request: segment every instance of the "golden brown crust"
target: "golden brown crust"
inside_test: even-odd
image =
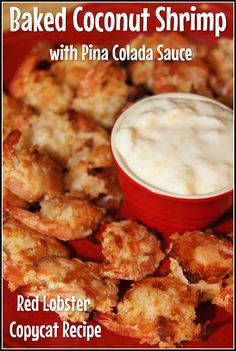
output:
[[[19,101],[8,95],[4,93],[3,94],[3,138],[5,139],[9,133],[16,129],[22,131],[23,131],[23,129],[27,127],[27,122],[28,124],[29,117],[32,113],[32,112],[29,107],[23,104]]]
[[[55,62],[51,65],[50,70],[54,77],[61,83],[65,83],[74,90],[76,90],[81,81],[89,70],[95,66],[96,66],[99,61],[95,60],[90,60],[86,57],[83,61],[82,58],[82,45],[77,45],[73,47],[78,51],[78,60],[63,60]]]
[[[132,62],[129,67],[132,81],[136,85],[143,85],[153,93],[176,92],[192,92],[208,96],[212,96],[210,89],[208,88],[209,72],[209,66],[203,59],[205,58],[208,51],[207,47],[195,44],[182,35],[174,32],[172,33],[164,34],[156,33],[146,36],[141,34],[130,43],[132,47],[139,48],[143,45],[153,50],[154,60],[145,62],[139,61]],[[187,48],[191,48],[193,52],[193,60],[188,62],[176,61],[157,61],[157,53],[156,46],[159,44],[164,45],[164,48],[176,49]]]
[[[30,296],[38,296],[41,298],[44,294],[50,301],[50,298],[54,298],[58,295],[62,298],[70,298],[74,295],[76,299],[90,299],[89,308],[87,312],[70,311],[68,312],[64,311],[59,313],[62,320],[68,319],[74,322],[81,322],[87,319],[91,311],[95,309],[102,312],[110,312],[111,308],[116,305],[118,289],[116,285],[118,281],[103,277],[98,275],[99,270],[97,264],[90,262],[83,262],[78,259],[69,260],[69,259],[53,256],[41,259],[37,262],[36,273],[35,277],[30,284],[22,288],[23,293]]]
[[[73,102],[73,108],[77,111],[91,116],[95,120],[103,126],[107,128],[111,128],[116,118],[116,114],[127,101],[129,93],[129,87],[126,83],[126,72],[120,67],[116,66],[110,61],[106,62],[100,62],[93,68],[89,70],[79,85],[77,91],[77,96]]]
[[[119,334],[126,335],[139,338],[141,343],[147,342],[149,344],[154,344],[159,343],[159,347],[174,347],[186,340],[192,340],[200,335],[202,326],[195,324],[196,315],[195,310],[197,300],[195,295],[188,286],[182,283],[178,279],[171,277],[156,277],[154,278],[147,278],[135,283],[131,289],[127,291],[125,295],[117,307],[117,314],[96,314],[95,319],[109,329],[114,331]]]
[[[46,194],[53,196],[54,195],[62,194],[64,190],[64,180],[61,168],[48,156],[41,154],[35,149],[28,149],[16,150],[20,140],[21,134],[19,131],[15,130],[9,134],[4,143],[4,184],[13,194],[26,201],[31,202],[38,201]]]
[[[229,274],[231,275],[227,278],[223,280],[221,288],[219,293],[214,296],[212,300],[212,303],[225,308],[227,312],[228,312],[233,315],[234,299],[233,277],[233,274]]]
[[[25,226],[8,215],[6,215],[3,230],[3,276],[9,283],[10,290],[14,290],[19,286],[27,284],[35,269],[36,260],[49,255],[53,255],[65,257],[68,257],[68,252],[67,250],[60,241],[52,237],[44,236],[33,230]]]
[[[210,80],[210,85],[214,93],[219,100],[232,108],[233,106],[233,40],[228,38],[220,38],[215,46],[211,48],[207,57],[208,60],[213,73]]]
[[[127,221],[113,222],[107,225],[105,229],[101,234],[102,242],[102,251],[106,261],[102,266],[102,270],[103,274],[112,277],[116,277],[120,279],[137,280],[141,279],[147,275],[154,273],[156,269],[165,256],[161,249],[159,240],[143,226],[131,220],[125,220]]]
[[[70,89],[67,85],[58,83],[51,73],[48,69],[39,69],[40,63],[47,63],[49,66],[49,52],[50,44],[46,42],[41,42],[33,48],[25,58],[18,69],[10,85],[10,92],[12,96],[22,101],[26,104],[31,106],[38,111],[42,111],[49,110],[62,113],[70,107],[73,95]]]
[[[41,208],[38,213],[32,213],[23,209],[17,208],[12,208],[11,212],[14,217],[15,218],[29,227],[43,234],[56,237],[62,240],[71,240],[85,237],[93,233],[91,232],[96,229],[102,218],[103,214],[103,210],[89,203],[88,201],[65,196],[60,196],[56,197],[43,199],[40,203]]]
[[[216,283],[222,280],[228,273],[232,272],[233,266],[233,249],[232,245],[229,241],[217,238],[215,235],[198,231],[194,231],[192,232],[186,232],[182,235],[176,234],[172,236],[172,243],[169,255],[177,260],[182,269],[191,274],[196,276],[198,280],[202,279],[209,283]]]

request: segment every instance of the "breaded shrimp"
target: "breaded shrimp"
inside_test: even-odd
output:
[[[23,104],[19,101],[10,96],[5,93],[3,93],[3,138],[5,139],[9,133],[16,129],[23,131],[23,129],[27,127],[27,125],[28,119],[32,112],[29,107]]]
[[[156,269],[165,256],[161,249],[159,240],[142,225],[130,220],[127,220],[119,222],[113,222],[107,225],[103,232],[101,233],[102,247],[102,251],[105,258],[106,262],[102,264],[102,273],[107,276],[112,277],[116,277],[120,279],[139,280],[150,274],[154,273]]]
[[[18,150],[17,147],[20,141],[21,134],[17,129],[9,134],[4,143],[4,183],[11,192],[20,198],[28,202],[34,202],[38,201],[46,194],[52,196],[62,194],[64,190],[64,180],[62,170],[49,156],[41,154],[36,149],[24,149]]]
[[[162,61],[155,63],[154,68],[152,79],[153,79],[152,85],[151,89],[153,93],[176,92],[196,93],[202,95],[211,97],[212,93],[207,85],[210,77],[208,65],[202,60],[197,58],[192,61],[186,63],[181,61],[167,63]]]
[[[78,60],[64,60],[58,61],[52,64],[50,70],[55,78],[61,83],[65,83],[74,90],[76,90],[81,81],[85,76],[89,69],[90,69],[97,65],[98,61],[94,60],[90,60],[86,57],[83,61],[82,58],[82,45],[78,45],[80,44],[74,46],[78,53]]]
[[[39,151],[48,155],[58,163],[65,167],[72,153],[73,147],[78,145],[79,141],[78,138],[67,113],[61,115],[57,113],[51,111],[47,111],[39,115],[37,119],[33,120],[30,126],[30,129],[28,137],[28,143],[32,146],[36,146]]]
[[[132,81],[135,85],[143,85],[153,93],[176,92],[192,92],[207,96],[211,96],[211,92],[208,87],[209,73],[209,68],[203,59],[205,58],[208,50],[205,46],[195,44],[182,35],[175,33],[162,34],[158,33],[153,34],[148,36],[140,35],[130,43],[131,47],[139,48],[144,45],[145,45],[153,50],[154,60],[152,61],[136,61],[131,63],[129,68]],[[163,44],[165,48],[176,49],[187,48],[191,48],[193,53],[193,57],[192,61],[158,61],[157,59],[158,53],[156,49],[158,44]]]
[[[212,303],[225,308],[227,312],[231,313],[233,315],[234,298],[233,279],[233,274],[230,274],[229,277],[223,280],[219,293],[214,295],[212,299]]]
[[[233,40],[226,38],[220,38],[217,42],[216,46],[212,47],[209,52],[209,54],[207,58],[213,73],[210,80],[210,85],[214,93],[219,100],[227,105],[231,107],[233,106]]]
[[[51,237],[44,236],[15,220],[8,215],[6,215],[5,222],[3,226],[3,276],[9,283],[10,290],[13,291],[18,288],[18,287],[29,283],[34,275],[35,266],[35,262],[39,259],[50,255],[54,255],[64,257],[68,257],[68,253],[67,250],[59,240]]]
[[[85,197],[93,200],[103,207],[108,208],[118,208],[122,198],[112,161],[109,143],[109,137],[106,131],[99,127],[95,122],[80,114],[74,114],[71,118],[79,140],[76,147],[67,165],[68,171],[65,176],[66,187],[71,196],[76,196]]]
[[[48,301],[52,298],[56,298],[58,294],[62,298],[70,298],[73,296],[77,299],[90,300],[87,311],[67,311],[57,312],[62,320],[70,320],[73,322],[82,322],[88,318],[91,312],[95,309],[102,312],[110,312],[111,308],[116,305],[118,290],[116,285],[118,281],[103,277],[98,274],[99,269],[97,264],[90,262],[83,262],[78,259],[71,260],[64,258],[51,256],[41,259],[37,263],[35,279],[32,279],[32,283],[22,289],[23,293],[29,296],[38,296],[41,298],[46,295]]]
[[[80,83],[77,90],[77,96],[73,102],[73,107],[76,111],[87,114],[106,128],[111,128],[114,123],[117,113],[126,102],[128,98],[130,90],[128,85],[126,83],[126,74],[123,69],[113,64],[110,62],[101,62],[93,68],[89,70],[84,78]]]
[[[178,233],[172,235],[172,241],[169,254],[171,262],[170,267],[173,275],[177,277],[186,283],[191,285],[192,288],[202,293],[201,301],[205,301],[210,299],[215,295],[219,294],[224,278],[233,271],[233,247],[231,242],[227,240],[221,239],[210,233],[206,233],[199,231],[195,231],[191,232],[186,232],[180,236]]]
[[[84,196],[96,202],[100,206],[105,208],[109,208],[118,209],[120,205],[122,199],[122,195],[117,179],[115,171],[113,167],[94,167],[88,162],[82,161],[75,155],[70,161],[69,165],[68,172],[65,177],[66,187],[69,191],[71,196],[78,196],[82,197]]]
[[[4,185],[3,188],[3,206],[4,210],[9,209],[12,207],[16,207],[25,209],[28,207],[28,203],[24,200],[23,200],[15,195],[16,194],[11,193]]]
[[[109,329],[121,335],[133,337],[140,339],[140,343],[146,343],[153,345],[158,343],[160,348],[171,347],[175,347],[185,341],[190,341],[198,338],[201,333],[201,325],[195,323],[196,317],[195,308],[197,305],[197,299],[195,294],[189,287],[173,277],[155,277],[153,278],[147,278],[135,283],[131,289],[127,291],[122,300],[118,303],[117,310],[117,314],[99,313],[95,313],[95,319],[100,323]]]
[[[43,153],[47,154],[60,164],[66,167],[72,156],[76,153],[80,153],[82,157],[88,158],[91,149],[100,147],[105,144],[105,150],[101,150],[100,154],[105,154],[111,165],[111,159],[109,147],[109,137],[105,130],[100,127],[94,122],[90,120],[85,116],[75,113],[71,114],[67,113],[60,115],[50,111],[46,111],[48,112],[40,114],[38,118],[33,120],[30,126],[30,130],[27,137],[29,145],[38,147],[36,148]],[[94,157],[100,157],[97,150]]]
[[[11,211],[13,217],[31,228],[43,234],[56,237],[64,241],[82,238],[89,235],[96,229],[102,218],[103,210],[91,204],[85,200],[83,200],[66,196],[57,196],[59,197],[45,198],[39,202],[41,208],[39,212],[32,213],[23,209],[17,208],[12,208]]]
[[[73,149],[72,158],[75,157],[80,160],[87,161],[91,166],[98,167],[108,167],[112,165],[112,161],[111,156],[109,138],[109,134],[101,127],[94,121],[89,118],[89,117],[79,113],[72,113],[70,116],[71,122],[76,134],[78,140],[76,144]]]
[[[21,64],[16,73],[10,85],[10,93],[16,98],[31,106],[38,111],[50,110],[61,113],[67,110],[70,106],[72,100],[73,94],[70,88],[65,84],[59,84],[48,69],[49,63],[49,52],[50,44],[45,42],[41,42],[32,49]]]

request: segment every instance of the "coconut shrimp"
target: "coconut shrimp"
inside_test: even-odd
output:
[[[218,40],[217,45],[211,48],[208,56],[208,60],[213,73],[210,80],[210,85],[214,93],[219,100],[227,105],[231,107],[233,106],[233,40],[231,39],[222,38]]]
[[[78,56],[78,60],[63,60],[55,62],[51,65],[50,70],[53,75],[60,83],[66,83],[71,89],[76,90],[80,82],[85,76],[88,71],[92,68],[97,65],[99,61],[94,60],[90,60],[86,57],[83,61],[82,58],[82,45],[75,45],[73,48],[77,50]]]
[[[72,197],[73,196],[87,197],[95,202],[99,205],[106,208],[118,208],[120,204],[122,196],[119,188],[111,157],[109,142],[109,137],[106,131],[104,130],[95,123],[83,115],[75,114],[72,118],[73,125],[77,133],[79,141],[67,165],[68,171],[65,176],[66,187]]]
[[[217,305],[226,309],[226,311],[232,314],[233,314],[233,304],[234,306],[233,299],[234,295],[233,284],[233,274],[230,274],[229,277],[225,278],[222,283],[219,293],[214,295],[212,299],[212,303]]]
[[[90,159],[100,158],[102,153],[107,158],[106,165],[111,163],[111,159],[109,147],[109,137],[106,131],[85,116],[75,113],[66,113],[60,115],[48,110],[47,112],[39,115],[38,118],[33,120],[29,127],[29,131],[26,137],[30,146],[36,146],[40,152],[47,154],[62,166],[67,167],[71,158],[75,153],[84,159],[88,159],[91,151],[94,150],[90,157]],[[100,153],[98,149],[102,146],[103,148]]]
[[[22,292],[29,296],[39,296],[39,298],[46,296],[48,303],[51,298],[55,298],[59,295],[63,299],[67,299],[73,296],[78,300],[79,299],[89,301],[86,311],[67,311],[57,312],[62,320],[70,320],[73,322],[82,322],[87,319],[93,310],[97,310],[103,312],[110,312],[111,308],[116,305],[118,290],[117,285],[118,281],[103,277],[98,274],[99,269],[97,264],[90,262],[83,262],[78,259],[69,260],[61,257],[52,256],[50,257],[46,257],[38,261],[36,269],[35,279],[32,279],[32,283],[22,288]]]
[[[16,194],[11,193],[4,185],[3,187],[3,206],[4,210],[9,209],[12,207],[16,207],[26,209],[28,206],[28,202],[23,200],[15,195]]]
[[[50,60],[49,55],[50,44],[45,42],[41,42],[30,51],[18,69],[10,85],[10,92],[12,96],[24,102],[38,111],[42,111],[51,110],[60,113],[62,113],[67,110],[70,106],[73,96],[71,89],[65,84],[58,83],[50,72],[48,68]]]
[[[180,34],[175,33],[165,34],[166,35],[155,33],[149,36],[140,35],[129,44],[133,47],[139,48],[145,45],[153,50],[154,60],[144,62],[140,61],[132,62],[129,68],[132,80],[135,85],[143,85],[153,93],[176,92],[192,92],[208,96],[212,96],[210,89],[208,88],[209,72],[209,68],[207,64],[204,60],[208,49],[204,46],[196,45]],[[191,48],[193,53],[193,57],[192,61],[158,61],[156,47],[160,42],[166,48],[174,49]]]
[[[114,123],[117,113],[126,102],[130,93],[130,89],[126,82],[126,74],[123,69],[113,64],[110,62],[101,62],[93,68],[89,70],[84,78],[80,83],[77,90],[77,96],[73,102],[73,108],[78,112],[86,114],[90,116],[104,127],[111,128]]]
[[[62,166],[65,167],[72,153],[74,145],[78,145],[79,143],[78,137],[67,113],[61,115],[57,113],[51,111],[47,111],[40,114],[37,119],[32,120],[29,127],[28,135],[24,137],[27,139],[30,146],[35,146],[40,152],[48,155],[54,160]]]
[[[198,338],[201,333],[201,325],[195,323],[196,317],[195,308],[197,304],[196,294],[187,286],[174,277],[155,277],[144,279],[133,284],[133,287],[127,291],[123,298],[117,305],[117,314],[113,313],[112,314],[96,313],[95,319],[107,328],[121,335],[139,338],[141,343],[147,343],[151,345],[159,343],[159,347],[175,347],[185,341],[190,341]]]
[[[206,233],[199,231],[195,231],[193,232],[186,232],[182,235],[176,234],[172,235],[172,241],[169,254],[171,263],[170,266],[172,274],[196,290],[201,293],[201,301],[206,301],[211,299],[220,293],[224,279],[233,272],[233,247],[231,242],[225,239],[221,239],[210,233]]]
[[[35,273],[35,264],[38,259],[51,255],[54,255],[64,257],[68,257],[68,252],[67,250],[60,241],[54,238],[42,235],[17,221],[7,214],[5,217],[5,221],[3,227],[3,276],[9,283],[10,290],[13,291],[19,287],[29,283],[34,275]]]
[[[53,196],[55,195],[62,194],[64,190],[64,177],[61,168],[48,156],[40,153],[34,149],[22,149],[18,150],[17,148],[20,142],[21,134],[17,129],[9,134],[4,143],[3,150],[4,148],[4,184],[11,192],[20,198],[28,202],[37,202],[46,194]]]
[[[155,235],[148,231],[146,227],[130,220],[127,220],[119,222],[113,222],[107,225],[105,229],[101,234],[102,250],[104,256],[106,260],[106,262],[102,264],[102,273],[107,276],[116,277],[120,279],[139,280],[145,277],[146,275],[154,273],[156,269],[165,256],[160,247],[160,242]]]
[[[69,165],[68,172],[65,177],[66,186],[71,196],[78,196],[88,198],[94,202],[99,206],[109,209],[118,209],[120,205],[122,198],[122,194],[120,189],[115,171],[113,167],[94,167],[88,162],[82,161],[75,155],[70,161]]]
[[[3,93],[3,138],[5,139],[9,133],[16,129],[22,131],[27,127],[27,123],[30,116],[32,112],[29,107],[23,104],[19,101],[10,96],[5,93]]]
[[[79,155],[82,160],[86,160],[95,166],[102,167],[112,166],[111,154],[110,151],[109,134],[101,127],[94,121],[86,115],[79,113],[71,113],[70,117],[72,125],[76,133],[78,140],[77,144],[74,149],[73,154]]]
[[[89,203],[88,201],[64,196],[50,198],[46,197],[40,201],[40,211],[32,213],[26,210],[18,208],[12,208],[11,212],[14,218],[18,220],[27,226],[43,234],[56,237],[64,241],[83,238],[91,234],[98,227],[103,215],[103,210]]]

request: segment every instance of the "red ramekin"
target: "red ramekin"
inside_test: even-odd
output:
[[[119,117],[114,126],[111,137],[111,152],[116,166],[119,182],[127,204],[135,216],[139,220],[148,226],[156,229],[167,236],[175,232],[183,232],[206,228],[220,218],[223,213],[232,206],[233,200],[233,192],[232,188],[228,187],[224,190],[216,195],[212,194],[202,195],[197,195],[196,198],[186,197],[182,197],[174,194],[169,195],[162,192],[153,191],[139,183],[137,178],[133,177],[131,172],[127,172],[118,157],[114,146],[113,139],[117,124],[126,112],[126,116],[130,108]],[[162,96],[179,95],[179,93],[158,94],[158,97]],[[193,94],[184,94],[187,96],[193,96]],[[203,99],[209,100],[208,98],[202,97]]]

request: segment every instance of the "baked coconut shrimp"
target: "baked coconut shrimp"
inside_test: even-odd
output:
[[[233,39],[222,38],[217,41],[217,45],[211,48],[208,56],[208,60],[211,68],[214,74],[211,77],[210,81],[210,85],[216,97],[222,102],[231,107],[233,106]]]
[[[224,279],[233,272],[233,247],[231,242],[227,240],[221,239],[210,233],[206,233],[199,231],[195,231],[191,232],[186,232],[182,235],[176,234],[172,235],[172,241],[169,254],[170,258],[170,266],[172,274],[201,293],[200,298],[201,301],[207,301],[220,294]]]
[[[88,71],[86,75],[80,83],[77,89],[77,96],[73,102],[73,108],[78,112],[86,114],[90,116],[104,127],[111,128],[114,123],[117,113],[126,102],[130,93],[130,89],[126,82],[126,72],[121,68],[115,65],[110,61],[108,62],[101,62]]]
[[[147,278],[135,283],[131,289],[127,291],[123,298],[117,305],[117,314],[112,314],[96,313],[95,319],[107,328],[121,335],[139,338],[141,343],[158,344],[160,348],[170,347],[174,347],[185,341],[190,341],[198,338],[201,333],[201,325],[195,323],[196,317],[195,308],[197,305],[197,299],[195,294],[188,285],[184,284],[174,277],[155,277],[151,278]]]
[[[35,265],[38,259],[48,256],[53,255],[64,257],[68,257],[68,253],[67,250],[60,241],[54,238],[45,236],[40,234],[10,217],[9,215],[6,215],[5,222],[3,226],[3,276],[9,283],[10,290],[13,291],[20,286],[27,284],[30,282],[35,273]]]
[[[5,93],[3,93],[3,138],[5,139],[9,133],[16,129],[22,131],[26,128],[29,117],[32,113],[29,107],[23,104],[19,101],[10,96]]]
[[[46,257],[38,261],[36,269],[35,279],[32,279],[32,283],[22,288],[23,293],[29,296],[39,296],[40,299],[46,296],[48,302],[53,298],[59,296],[63,299],[69,299],[73,297],[77,300],[81,299],[88,302],[86,311],[67,311],[57,312],[62,320],[70,320],[73,322],[82,322],[88,318],[91,312],[95,309],[102,312],[110,312],[111,308],[116,305],[118,290],[117,285],[116,287],[117,281],[99,276],[97,264],[90,262],[83,262],[78,259],[69,260],[69,259],[53,256],[55,257]]]
[[[82,60],[82,45],[75,45],[73,48],[77,50],[78,56],[78,60],[64,60],[58,61],[52,64],[50,70],[57,80],[61,83],[66,83],[71,89],[76,90],[80,82],[85,76],[88,71],[95,66],[96,66],[99,61],[93,60],[89,60],[86,56],[86,58]]]
[[[111,155],[110,151],[109,134],[101,127],[94,121],[86,115],[79,113],[71,113],[70,118],[73,128],[76,132],[78,140],[77,144],[73,150],[73,154],[77,155],[83,160],[85,160],[97,167],[107,167],[112,165]]]
[[[17,129],[9,134],[5,141],[3,146],[4,150],[4,184],[11,192],[20,198],[28,202],[37,202],[46,194],[52,196],[62,194],[64,190],[64,180],[61,168],[48,156],[40,153],[34,149],[17,149],[20,142],[21,134]]]
[[[234,303],[233,300],[234,296],[233,283],[233,274],[230,274],[229,277],[225,278],[222,283],[219,293],[213,296],[212,303],[217,305],[226,309],[226,311],[232,314],[233,316],[233,307]]]
[[[18,197],[14,194],[9,191],[4,185],[3,188],[3,206],[4,210],[9,209],[13,207],[16,207],[26,209],[28,206],[28,202]]]
[[[57,114],[51,111],[48,111],[39,115],[37,119],[32,120],[29,128],[29,132],[26,138],[31,146],[36,146],[40,152],[47,154],[62,166],[67,167],[71,158],[75,153],[84,159],[97,160],[102,156],[105,161],[106,165],[111,164],[111,159],[109,147],[109,137],[105,130],[104,130],[95,123],[91,121],[85,116],[74,113]]]
[[[154,60],[144,62],[140,61],[132,62],[129,67],[132,81],[135,85],[144,85],[149,90],[154,93],[175,92],[192,92],[207,96],[211,96],[211,92],[207,85],[209,78],[209,68],[203,59],[208,51],[205,46],[196,45],[180,34],[175,33],[165,34],[166,35],[155,33],[149,36],[140,35],[130,43],[131,47],[139,48],[145,45],[153,50]],[[157,61],[158,53],[156,49],[158,44],[163,44],[165,48],[176,49],[187,48],[191,48],[193,53],[193,57],[192,61]]]
[[[87,198],[91,200],[99,206],[109,209],[115,209],[119,208],[122,198],[122,194],[118,183],[117,178],[115,171],[113,167],[93,167],[89,162],[81,161],[76,155],[70,160],[69,165],[68,172],[65,177],[66,187],[69,192],[71,196],[78,196]]]
[[[50,44],[45,42],[41,42],[30,51],[18,69],[10,85],[10,92],[12,96],[22,101],[36,110],[39,111],[51,110],[60,113],[62,113],[67,110],[70,106],[73,96],[71,89],[66,84],[62,84],[56,81],[56,80],[48,69],[50,60],[49,55]]]
[[[33,213],[23,209],[17,208],[12,208],[11,212],[14,218],[18,220],[27,226],[43,234],[56,237],[64,241],[83,238],[93,233],[91,232],[96,229],[102,218],[103,210],[91,204],[85,200],[63,196],[59,196],[57,197],[49,198],[45,197],[39,204],[41,208],[39,212],[35,212]]]
[[[74,145],[78,145],[79,141],[75,131],[73,127],[68,114],[59,114],[51,111],[47,111],[40,114],[37,119],[32,120],[29,126],[29,131],[26,137],[28,141],[29,145],[34,146],[41,152],[48,155],[58,163],[65,167],[72,153]]]
[[[106,262],[102,264],[102,273],[107,276],[112,277],[116,277],[120,279],[139,280],[143,278],[147,275],[153,273],[159,265],[161,260],[163,260],[165,256],[160,247],[160,242],[155,235],[148,231],[146,227],[130,220],[126,220],[119,222],[113,222],[107,225],[105,229],[101,234],[102,250],[104,256],[106,260]]]
[[[73,125],[77,133],[79,141],[75,150],[67,165],[68,171],[65,176],[66,187],[71,196],[75,196],[86,197],[94,201],[99,205],[106,208],[118,208],[120,204],[122,196],[119,188],[111,157],[109,142],[109,137],[106,131],[105,131],[95,123],[83,115],[77,114],[72,116]]]

